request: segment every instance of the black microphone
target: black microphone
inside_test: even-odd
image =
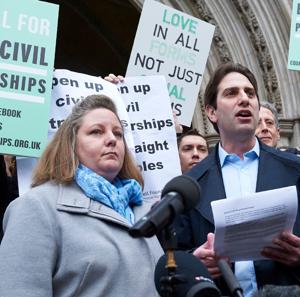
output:
[[[220,291],[212,280],[210,275],[207,269],[200,260],[191,254],[187,252],[181,251],[174,251],[174,255],[175,261],[177,266],[175,271],[175,275],[182,280],[178,283],[173,284],[170,278],[173,276],[169,276],[166,266],[167,257],[164,254],[158,261],[155,269],[154,278],[156,289],[160,296],[165,296],[165,290],[168,283],[169,278],[170,280],[170,285],[173,287],[171,291],[173,293],[169,296],[176,297],[220,297],[221,295]]]
[[[231,296],[236,297],[243,297],[243,291],[239,283],[229,265],[227,261],[223,259],[220,259],[218,262],[218,266],[224,279],[226,284],[227,284]]]
[[[194,179],[186,175],[182,175],[174,178],[168,182],[162,191],[162,200],[158,203],[144,216],[129,229],[129,234],[133,237],[150,237],[154,235],[163,228],[172,222],[177,214],[179,214],[194,207],[198,202],[200,198],[200,187]]]

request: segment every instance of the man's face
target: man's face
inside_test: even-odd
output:
[[[247,77],[237,72],[231,72],[222,79],[218,87],[217,98],[217,107],[216,109],[211,106],[207,106],[206,109],[207,114],[211,121],[217,124],[219,129],[222,142],[232,139],[237,139],[242,140],[254,136],[255,130],[258,122],[259,112],[259,105],[257,96],[254,88]]]
[[[264,143],[272,147],[276,147],[279,139],[280,139],[280,129],[276,127],[276,123],[274,115],[268,108],[262,107],[261,106],[259,113],[259,120],[258,125],[256,129],[256,136]]]
[[[179,145],[179,156],[181,165],[182,173],[184,173],[188,171],[195,165],[200,161],[205,158],[208,154],[208,148],[205,139],[200,136],[194,135],[188,135],[183,137]]]

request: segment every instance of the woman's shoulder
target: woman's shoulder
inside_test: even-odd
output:
[[[31,188],[25,193],[21,196],[19,197],[36,197],[47,196],[60,195],[65,192],[74,191],[78,190],[77,189],[77,185],[73,182],[72,182],[68,184],[63,184],[50,181],[49,181],[39,185]]]
[[[18,199],[26,199],[37,200],[46,199],[52,197],[52,199],[58,194],[62,185],[52,182],[46,182],[42,184],[31,188],[28,191],[21,195],[20,196]]]
[[[55,208],[57,203],[58,199],[63,196],[69,196],[78,191],[78,188],[73,182],[69,184],[61,184],[49,181],[40,185],[33,187],[13,201],[12,204],[40,204],[42,207],[47,205],[50,207]]]
[[[10,203],[6,211],[6,217],[19,217],[21,221],[24,217],[31,218],[35,218],[39,217],[41,220],[56,221],[58,216],[57,207],[58,201],[64,197],[73,197],[73,194],[78,193],[78,188],[73,182],[68,185],[59,184],[52,182],[47,182],[32,188],[22,195]]]

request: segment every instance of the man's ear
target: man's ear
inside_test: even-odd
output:
[[[277,133],[278,131],[277,135],[277,139],[279,142],[280,138],[280,128],[277,128]]]
[[[212,123],[215,123],[217,120],[216,115],[216,111],[214,107],[210,105],[206,105],[205,110],[207,116]]]

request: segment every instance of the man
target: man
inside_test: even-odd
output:
[[[256,129],[256,136],[265,144],[275,148],[277,147],[280,136],[280,129],[278,115],[276,108],[272,104],[268,102],[260,103],[259,120],[258,125]],[[285,151],[296,154],[296,155],[300,156],[300,151],[296,148],[280,148],[280,150]]]
[[[260,104],[259,116],[259,120],[258,125],[256,129],[256,136],[264,143],[272,147],[277,147],[278,142],[280,138],[280,130],[278,118],[278,114],[274,106],[267,102],[265,102]]]
[[[179,154],[180,162],[182,173],[186,173],[188,171],[201,160],[208,156],[208,146],[206,141],[202,135],[195,129],[191,129],[177,137],[177,141]]]
[[[296,185],[299,198],[300,180],[300,159],[292,154],[286,154],[259,142],[255,135],[255,131],[259,118],[259,103],[256,79],[249,69],[239,64],[226,63],[219,66],[211,78],[207,86],[204,97],[206,114],[220,136],[220,141],[208,157],[192,168],[188,174],[197,180],[202,190],[201,198],[199,204],[176,222],[178,245],[179,249],[194,249],[193,254],[205,264],[211,274],[216,280],[224,295],[226,294],[220,271],[217,266],[218,258],[213,248],[214,234],[214,222],[210,203],[214,200],[242,196],[252,193],[289,186]],[[267,284],[287,285],[300,284],[300,220],[298,215],[292,233],[283,231],[274,241],[276,248],[267,247],[263,249],[262,254],[269,260],[259,261],[244,261],[234,263],[235,273],[244,291],[246,297],[252,296],[255,291]]]

